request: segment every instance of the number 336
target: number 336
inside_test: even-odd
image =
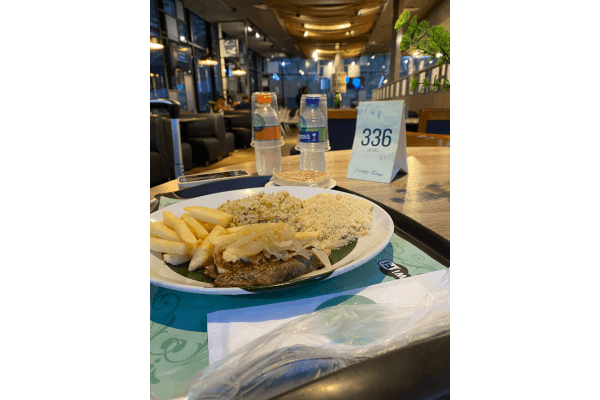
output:
[[[377,128],[372,131],[368,128],[363,131],[363,135],[366,135],[361,142],[361,145],[365,146],[369,145],[370,140],[370,145],[375,147],[381,144],[384,147],[388,147],[391,143],[391,133],[392,133],[391,129],[385,129],[383,132],[383,137],[381,130]],[[370,137],[372,133],[375,137]]]

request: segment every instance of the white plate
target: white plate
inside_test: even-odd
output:
[[[334,179],[330,179],[330,184],[323,189],[330,189],[334,188],[337,184],[337,183]],[[278,188],[282,186],[280,186],[275,184],[271,181],[270,181],[265,184],[265,187],[274,187]],[[303,186],[297,186],[303,188],[305,187]]]
[[[351,270],[369,261],[383,250],[391,239],[394,229],[392,218],[380,207],[372,203],[373,207],[373,227],[370,235],[359,239],[355,248],[343,259],[329,268],[323,268],[301,276],[290,281],[253,290],[248,290],[241,288],[218,288],[208,284],[187,278],[177,273],[164,263],[161,253],[151,252],[150,263],[150,282],[159,286],[177,290],[204,294],[227,295],[252,294],[310,283],[320,280],[329,279]],[[164,208],[150,214],[150,222],[162,221],[163,210],[172,211],[176,216],[180,216],[185,212],[183,208],[195,205],[216,208],[227,201],[241,199],[259,193],[273,193],[284,190],[293,196],[302,199],[306,199],[320,193],[329,193],[350,195],[339,191],[318,188],[285,186],[276,187],[243,189],[203,196],[183,201]]]

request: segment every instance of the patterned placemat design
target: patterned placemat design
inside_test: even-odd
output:
[[[279,291],[237,296],[223,296],[205,295],[183,292],[151,285],[150,364],[151,390],[161,400],[168,400],[184,392],[192,377],[208,365],[207,314],[216,311],[255,306],[291,300],[295,300],[360,288],[397,279],[402,279],[446,268],[409,242],[394,234],[388,246],[377,256],[367,263],[342,275],[320,282]],[[160,209],[182,200],[161,198]]]

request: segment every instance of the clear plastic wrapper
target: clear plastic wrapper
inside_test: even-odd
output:
[[[281,326],[240,348],[213,365],[206,368],[194,377],[186,392],[186,400],[205,399],[261,399],[270,398],[308,382],[356,363],[440,334],[450,330],[450,272],[415,306],[401,306],[389,304],[339,305],[323,309],[299,318]]]

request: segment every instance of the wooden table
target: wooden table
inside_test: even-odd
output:
[[[327,171],[336,181],[339,186],[355,191],[391,207],[399,211],[446,238],[450,240],[450,147],[407,147],[409,174],[398,174],[394,180],[389,184],[347,179],[346,174],[350,159],[351,150],[345,150],[326,152]],[[242,169],[257,177],[255,162],[248,162],[220,168],[210,171],[215,172]],[[175,191],[179,190],[176,179],[167,183],[150,188],[150,199],[157,194]],[[299,168],[299,155],[283,157],[282,171],[294,170]]]

